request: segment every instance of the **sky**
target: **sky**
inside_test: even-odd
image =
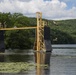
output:
[[[71,19],[76,19],[76,0],[0,0],[0,12],[6,12],[4,13],[8,12],[15,13],[16,12],[17,13],[21,13],[29,17],[36,17],[36,12],[42,12],[43,18],[51,20],[52,18],[52,20],[56,20]]]

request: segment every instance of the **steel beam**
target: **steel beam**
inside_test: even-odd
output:
[[[20,27],[18,28],[0,28],[0,30],[17,30],[28,29],[36,29],[38,27]]]

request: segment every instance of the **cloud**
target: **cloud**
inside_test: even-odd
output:
[[[32,0],[30,0],[18,0],[22,2],[28,2]]]
[[[61,0],[50,0],[52,1],[48,0],[43,1],[45,0],[3,0],[5,1],[1,1],[0,4],[0,12],[12,12],[10,13],[19,12],[25,14],[23,15],[31,16],[35,16],[35,13],[39,11],[43,13],[43,17],[49,19],[63,19],[76,18],[76,7],[75,6],[71,7],[73,8],[67,9],[68,5],[63,1],[65,0],[59,1]]]

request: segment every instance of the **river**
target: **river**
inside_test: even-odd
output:
[[[52,45],[52,53],[48,52],[47,53],[43,52],[39,53],[41,52],[34,52],[32,49],[28,50],[12,50],[14,51],[10,50],[6,50],[5,53],[0,55],[0,61],[3,62],[10,62],[8,63],[13,62],[25,62],[37,64],[36,68],[35,66],[31,71],[28,71],[28,73],[21,73],[17,74],[19,73],[15,74],[16,73],[8,74],[10,73],[6,74],[2,73],[0,75],[76,75],[76,44],[68,45],[63,45],[57,44],[59,45]],[[49,67],[45,68],[38,65],[40,64],[47,64],[48,66]]]

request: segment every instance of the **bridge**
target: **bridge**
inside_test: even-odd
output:
[[[16,30],[29,29],[36,29],[35,41],[33,49],[37,51],[50,51],[51,53],[52,48],[51,50],[52,46],[51,48],[50,34],[50,29],[45,21],[42,20],[42,13],[41,12],[37,12],[36,14],[37,18],[37,26],[33,27],[20,27],[16,28],[18,27],[10,28],[6,28],[0,27],[1,32],[2,31],[7,30]],[[0,44],[0,47],[2,46],[1,42]],[[0,48],[0,50],[1,51],[2,48]],[[2,36],[1,34],[0,37]],[[3,39],[3,41],[4,41],[4,40]]]

